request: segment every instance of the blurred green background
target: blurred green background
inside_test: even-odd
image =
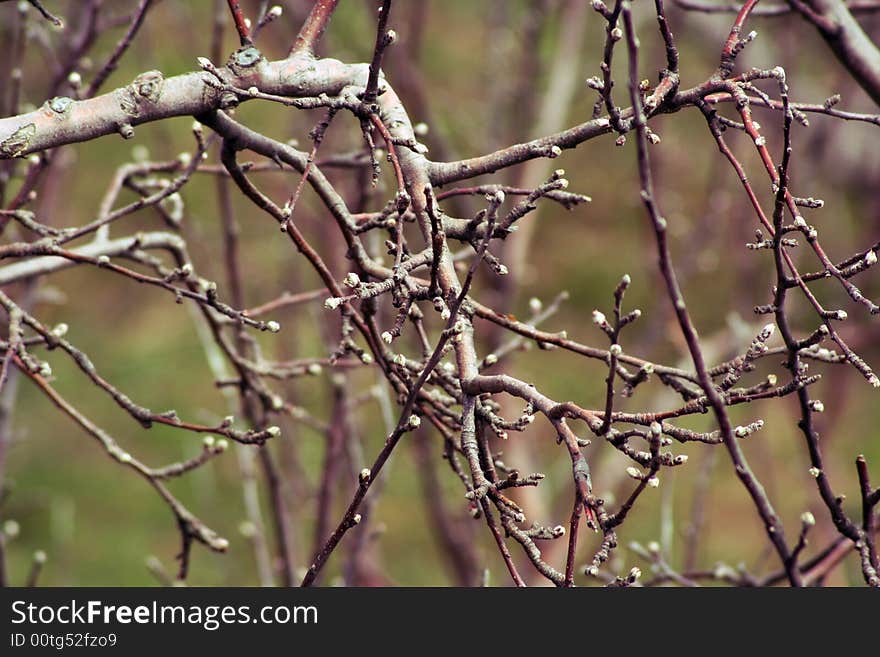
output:
[[[558,52],[572,9],[568,2],[512,0],[397,2],[390,22],[403,41],[388,51],[384,70],[416,120],[429,122],[431,157],[466,157],[535,137],[544,107],[559,111],[563,128],[589,118],[596,96],[582,82],[598,72],[605,23],[587,6],[577,49]],[[157,580],[144,563],[153,554],[172,573],[179,540],[172,516],[150,486],[109,460],[99,447],[26,380],[19,383],[0,519],[17,521],[20,533],[7,543],[10,582],[22,583],[36,549],[49,555],[40,583],[50,585],[153,585]],[[593,202],[568,212],[548,204],[524,222],[537,222],[516,292],[503,310],[526,318],[530,297],[549,301],[562,289],[572,296],[545,326],[588,344],[605,347],[605,338],[589,320],[592,309],[611,310],[611,293],[623,273],[633,277],[625,306],[642,308],[643,316],[622,338],[625,351],[661,363],[690,367],[656,268],[654,244],[637,192],[634,142],[618,147],[606,136],[537,166],[536,176],[564,167],[573,191],[590,195]],[[662,140],[651,151],[661,207],[669,220],[674,256],[691,311],[713,363],[742,352],[766,320],[751,309],[770,300],[772,264],[769,252],[747,250],[756,222],[733,172],[720,156],[698,110],[690,109],[651,123]],[[174,408],[182,418],[211,424],[231,412],[227,400],[214,384],[190,311],[167,293],[92,269],[78,268],[41,280],[35,314],[47,324],[67,322],[70,340],[89,355],[102,375],[140,404],[158,411]],[[700,472],[711,466],[712,485],[700,496],[706,511],[697,562],[706,569],[721,561],[759,573],[777,569],[755,510],[735,476],[723,447],[673,446],[691,457],[686,467],[661,472],[661,487],[646,493],[623,528],[612,568],[644,564],[627,543],[659,541],[670,564],[680,565]],[[797,195],[824,198],[825,208],[807,213],[831,257],[838,261],[876,242],[880,233],[880,127],[813,116],[809,128],[794,127],[793,189]],[[37,208],[42,219],[56,226],[76,226],[93,218],[115,168],[136,158],[164,160],[193,149],[189,118],[138,127],[131,142],[111,136],[61,149],[57,177],[41,188]],[[408,438],[396,452],[370,524],[377,569],[388,584],[443,585],[453,582],[424,508],[421,464]],[[802,511],[811,510],[818,520],[810,547],[825,546],[835,535],[811,477],[793,399],[735,407],[732,418],[744,424],[763,417],[765,428],[742,443],[794,540]],[[195,546],[189,583],[196,585],[250,585],[258,582],[251,542],[240,530],[245,514],[236,445],[226,455],[169,484],[172,491],[231,544],[225,556]],[[854,458],[862,452],[880,482],[879,395],[851,368],[813,365],[824,376],[813,392],[827,407],[817,420],[832,482],[858,516]],[[795,16],[750,19],[759,36],[741,55],[739,67],[784,65],[794,101],[819,102],[837,92],[843,109],[877,112],[811,27]],[[159,1],[104,91],[123,85],[143,70],[158,69],[168,76],[192,70],[210,51],[213,2]],[[85,380],[63,353],[48,353],[58,391],[147,464],[159,465],[193,456],[201,450],[199,436],[159,426],[146,431]],[[321,284],[269,217],[235,197],[249,307],[287,291],[312,290]],[[301,568],[312,560],[315,493],[324,454],[324,436],[306,426],[279,418],[284,438],[272,446],[295,510],[293,553]],[[525,434],[513,434],[502,458],[526,472],[546,472],[542,487],[519,495],[534,521],[566,525],[571,504],[570,459],[539,419]],[[596,408],[603,406],[605,365],[563,352],[530,350],[515,355],[506,371],[535,384],[550,397]],[[214,177],[198,176],[182,190],[186,211],[183,230],[198,272],[225,285]],[[713,72],[731,16],[687,14],[672,6],[668,15],[681,52],[682,87],[696,85]],[[296,358],[328,355],[319,325],[330,320],[318,303],[273,313],[285,330],[256,336],[267,353]],[[368,60],[374,43],[374,2],[343,0],[319,49],[322,54],[353,62]],[[461,487],[440,457],[441,440],[428,434],[446,508],[468,526],[492,584],[507,584],[504,567],[482,521],[469,521]],[[320,116],[252,102],[237,110],[239,120],[272,136],[308,146],[308,132]],[[31,10],[27,16],[36,37],[25,53],[23,103],[42,104],[55,62],[46,49],[64,36],[44,27]],[[814,285],[822,301],[851,315],[840,331],[873,366],[880,367],[877,324],[830,282]],[[307,192],[298,209],[299,223],[341,280],[348,268],[328,215]],[[630,485],[622,473],[628,463],[612,449],[595,444],[589,449],[597,494],[620,501]],[[309,3],[284,1],[285,15],[261,32],[257,44],[270,60],[284,57]],[[328,371],[280,388],[297,404],[326,419],[333,393]],[[654,82],[664,60],[651,7],[635,5],[642,44],[642,76]],[[359,407],[353,440],[361,444],[366,466],[378,450],[386,432],[374,402]],[[728,133],[766,206],[772,202],[766,177],[746,137]],[[662,387],[651,383],[619,406],[628,410],[662,409],[677,403]],[[105,33],[78,68],[86,82],[112,50],[125,27]],[[358,146],[357,122],[341,116],[331,129],[324,153]],[[114,226],[113,236],[166,227],[155,211],[143,211]],[[559,107],[545,97],[554,75],[573,78],[572,100]],[[780,114],[755,109],[773,153],[780,151]],[[276,200],[286,198],[296,180],[269,173],[256,179]],[[7,43],[19,19],[14,2],[0,4],[0,37]],[[828,582],[841,585],[862,583],[857,561],[850,557]],[[378,383],[375,371],[363,370],[348,377],[352,397]],[[83,3],[45,1],[75,29]],[[474,296],[490,302],[501,298],[487,269],[479,277]],[[356,484],[344,476],[336,493],[334,520],[340,516]],[[815,317],[799,302],[792,316],[804,336],[816,328]],[[779,359],[767,358],[747,380],[754,383],[769,372],[786,377]],[[880,298],[878,276],[873,270],[856,281],[867,296]],[[334,170],[330,176],[353,199],[355,176]],[[106,15],[125,16],[136,2],[105,2]],[[589,561],[599,537],[583,534],[580,564]],[[393,192],[392,183],[383,179],[372,203],[377,210]],[[325,583],[338,582],[344,549],[331,560]],[[880,20],[859,17],[869,34],[880,39]],[[710,429],[709,415],[681,421],[682,426]],[[461,217],[480,208],[463,201],[454,207]],[[227,21],[224,52],[238,46]],[[517,172],[505,172],[484,181],[517,181]],[[536,46],[528,41],[529,24],[540,24]],[[803,252],[802,269],[812,271],[817,263]],[[242,1],[247,14],[255,15],[260,2]],[[628,106],[621,82],[617,101]],[[627,63],[620,49],[615,69]]]

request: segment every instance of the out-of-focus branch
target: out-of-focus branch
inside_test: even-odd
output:
[[[85,93],[86,98],[94,96],[106,80],[116,69],[123,55],[128,49],[142,25],[148,10],[149,10],[153,0],[141,0],[139,6],[135,12],[128,29],[125,34],[119,42],[108,60],[93,79]]]
[[[167,232],[148,232],[132,236],[103,241],[94,241],[84,246],[71,249],[71,253],[88,258],[111,257],[124,255],[135,249],[163,249],[178,253],[185,253],[185,241],[178,235]],[[42,256],[0,267],[0,285],[5,285],[18,281],[59,271],[77,265],[75,260],[58,256]]]
[[[43,18],[58,27],[64,27],[64,21],[60,18],[52,13],[42,4],[41,0],[25,0],[31,5],[40,13]],[[0,0],[4,2],[11,1],[9,0]]]
[[[673,0],[674,4],[684,10],[710,14],[716,14],[737,13],[742,9],[743,3],[729,2],[705,2],[698,0]],[[777,3],[778,4],[769,3],[765,5],[759,5],[752,11],[752,15],[758,17],[775,17],[782,16],[792,13],[793,9],[789,4]],[[876,0],[851,0],[845,3],[847,8],[854,13],[868,13],[880,11],[880,3]]]
[[[799,12],[803,18],[814,25],[830,47],[841,63],[871,98],[880,106],[880,50],[860,26],[843,0],[789,0],[789,4]]]

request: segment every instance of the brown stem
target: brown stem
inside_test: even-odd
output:
[[[313,54],[316,45],[323,34],[337,5],[340,0],[315,0],[313,7],[298,34],[290,51],[291,56],[296,53]]]

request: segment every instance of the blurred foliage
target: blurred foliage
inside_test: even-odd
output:
[[[22,581],[34,549],[49,553],[42,583],[54,585],[150,585],[156,582],[143,563],[154,554],[172,571],[179,541],[171,515],[149,486],[115,464],[26,380],[21,382],[7,472],[10,489],[1,516],[18,520],[22,533],[7,546],[12,582]],[[610,310],[612,289],[625,272],[634,279],[625,305],[643,309],[642,319],[623,335],[624,350],[660,362],[690,366],[656,270],[653,242],[638,196],[633,142],[618,147],[606,136],[566,152],[552,165],[566,169],[574,191],[592,195],[593,203],[568,212],[549,205],[525,221],[539,221],[516,305],[502,310],[526,317],[531,296],[548,301],[564,288],[572,297],[546,326],[589,344],[604,345],[604,336],[588,321],[593,308]],[[669,219],[675,257],[688,301],[713,362],[742,351],[763,322],[751,308],[769,301],[771,257],[744,249],[756,223],[733,173],[720,157],[697,110],[687,110],[651,124],[663,141],[652,150],[661,206]],[[70,325],[70,340],[91,356],[101,374],[142,405],[213,423],[231,410],[213,382],[187,305],[175,305],[170,294],[80,267],[43,280],[37,316]],[[533,44],[522,42],[523,0],[430,1],[424,18],[422,55],[416,63],[432,112],[428,144],[465,157],[497,147],[488,136],[518,108],[492,105],[492,84],[522,84],[516,62]],[[818,117],[795,131],[794,187],[798,194],[824,198],[825,209],[809,212],[827,251],[839,260],[876,241],[880,226],[880,135],[878,127]],[[110,137],[63,148],[61,173],[40,199],[40,211],[55,225],[74,226],[93,218],[113,171],[146,146],[150,159],[168,159],[194,147],[188,118],[138,127],[132,143]],[[423,509],[419,467],[405,441],[394,458],[373,519],[383,571],[392,583],[439,586],[451,582]],[[733,409],[734,422],[765,418],[766,428],[744,442],[747,455],[793,535],[801,512],[812,509],[818,520],[810,546],[822,546],[835,535],[816,493],[791,399]],[[200,585],[245,585],[257,582],[253,551],[238,529],[245,517],[239,465],[234,451],[172,484],[172,489],[201,518],[231,541],[228,555],[216,555],[195,547],[190,583]],[[854,457],[863,452],[880,480],[878,396],[849,368],[818,367],[824,377],[816,390],[828,410],[817,419],[832,481],[853,511],[857,499]],[[819,102],[839,91],[846,109],[877,112],[807,24],[790,17],[749,20],[760,36],[744,53],[738,66],[785,66],[795,101]],[[211,3],[164,1],[157,5],[104,91],[125,84],[143,70],[157,68],[170,75],[191,70],[210,47]],[[757,515],[719,446],[698,562],[710,568],[719,559],[760,571],[776,568]],[[646,494],[623,529],[615,563],[621,568],[641,563],[626,543],[661,540],[672,564],[680,560],[697,476],[711,448],[688,445],[689,466],[663,473],[661,488]],[[197,436],[163,427],[145,431],[83,379],[62,353],[49,355],[59,392],[146,462],[157,465],[194,455],[201,447]],[[320,283],[266,216],[236,197],[249,306],[258,305],[285,290],[312,290]],[[531,350],[516,355],[510,373],[537,384],[548,396],[598,408],[604,396],[605,365],[558,351]],[[203,175],[184,188],[186,236],[198,270],[224,285],[214,182]],[[566,521],[570,507],[569,458],[554,443],[552,431],[540,423],[510,440],[526,443],[531,463],[516,463],[522,470],[547,472],[542,489],[548,516],[534,519],[551,525]],[[681,51],[683,87],[701,82],[712,72],[730,17],[687,14],[672,8],[668,14]],[[366,61],[374,45],[373,3],[346,0],[335,15],[320,52],[346,61]],[[278,312],[282,333],[258,336],[265,349],[296,358],[327,353],[318,325],[328,317],[317,305]],[[282,465],[296,449],[303,485],[313,491],[321,470],[324,437],[305,426],[284,421],[282,442],[272,447]],[[303,143],[318,116],[250,102],[238,111],[240,120],[270,135]],[[580,81],[598,72],[604,25],[590,10],[582,52],[569,53],[580,80],[567,124],[588,118],[596,97]],[[830,283],[816,288],[853,318],[841,330],[874,366],[880,366],[877,328]],[[328,227],[329,218],[307,194],[298,210],[300,225],[343,277],[345,252]],[[620,499],[624,460],[612,450],[594,444],[590,451],[597,494]],[[306,3],[288,1],[285,16],[261,33],[258,44],[270,59],[284,57]],[[546,86],[559,28],[559,2],[549,1],[551,16],[535,51],[541,73],[525,87],[539,98]],[[52,57],[33,44],[25,57],[24,100],[36,106],[43,102]],[[329,411],[329,374],[288,385],[290,397],[323,418]],[[643,76],[654,81],[663,56],[650,11],[642,14]],[[314,498],[301,499],[294,546],[298,565],[311,560]],[[355,437],[371,461],[386,433],[373,406],[360,415]],[[506,583],[505,571],[483,524],[474,532],[493,583]],[[449,509],[466,516],[463,493],[439,457],[440,442],[433,445]],[[342,117],[333,127],[324,152],[357,144],[357,122]],[[622,409],[661,408],[674,402],[660,387],[644,387]],[[85,81],[111,51],[121,31],[106,33],[81,68]],[[153,211],[128,218],[113,234],[164,227]],[[756,109],[774,153],[779,151],[781,115]],[[729,136],[756,181],[767,180],[743,137]],[[289,193],[293,180],[266,173],[260,183],[278,199]],[[496,39],[506,39],[513,58],[487,76]],[[390,23],[405,37],[412,4],[400,2]],[[830,579],[835,585],[861,582],[854,559]],[[15,2],[0,4],[0,35],[13,29]],[[353,395],[377,383],[373,371],[351,376]],[[79,2],[48,2],[74,25]],[[867,296],[880,297],[880,284],[874,271],[859,282]],[[353,480],[336,491],[338,518],[354,487]],[[780,362],[767,358],[755,376],[783,371]],[[397,50],[391,49],[385,66],[394,85]],[[816,324],[804,308],[797,328],[810,332]],[[860,18],[872,35],[880,39],[880,20]],[[355,191],[349,174],[331,172],[345,190]],[[130,0],[104,4],[122,14],[136,4]],[[586,535],[581,544],[585,560],[599,539]],[[706,415],[682,424],[709,428]],[[237,44],[227,25],[225,45],[230,52]],[[346,544],[329,569],[338,574]],[[506,140],[526,140],[535,134],[507,134]],[[521,493],[528,508],[539,493]],[[243,0],[247,12],[260,3]]]

